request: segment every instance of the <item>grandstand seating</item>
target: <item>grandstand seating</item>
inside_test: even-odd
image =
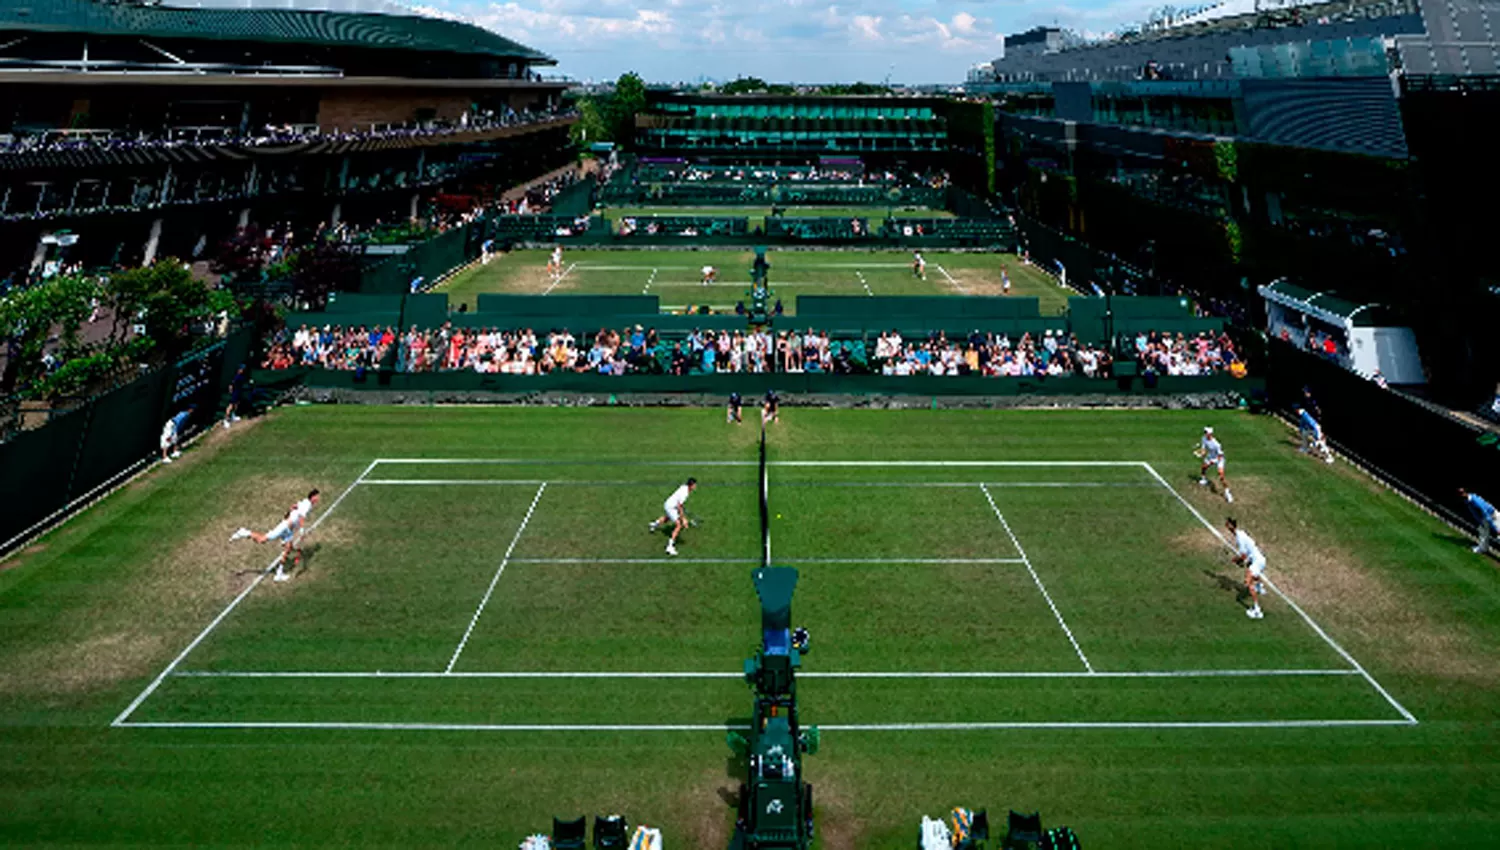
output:
[[[946,242],[957,241],[960,245],[968,247],[991,246],[1012,246],[1015,241],[1014,229],[1007,220],[997,219],[940,218],[895,218],[884,221],[884,234],[891,238],[910,239],[929,239]]]
[[[748,219],[742,217],[668,216],[638,216],[620,220],[616,225],[616,232],[620,235],[644,234],[670,236],[729,236],[744,235],[748,233]]]
[[[883,206],[889,204],[943,208],[947,190],[923,186],[899,188],[875,185],[766,184],[762,183],[728,184],[698,183],[640,183],[613,181],[601,189],[600,200],[608,204],[758,205]]]
[[[825,242],[864,239],[869,237],[870,231],[868,218],[848,219],[830,216],[816,217],[783,217],[775,216],[766,218],[766,235],[779,236],[795,240]]]
[[[549,240],[558,236],[577,235],[583,231],[578,225],[579,219],[570,216],[550,215],[500,215],[491,219],[493,228],[492,233],[495,238],[503,240]],[[589,230],[602,226],[590,218]]]

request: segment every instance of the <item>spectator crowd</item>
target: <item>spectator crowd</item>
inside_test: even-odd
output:
[[[529,375],[568,372],[603,374],[812,373],[1008,377],[1110,377],[1117,358],[1107,347],[1082,343],[1075,336],[1052,330],[1017,337],[977,331],[962,338],[950,338],[943,332],[907,339],[896,329],[880,333],[869,352],[863,339],[836,340],[825,330],[693,330],[678,341],[664,341],[655,328],[604,329],[578,338],[565,328],[538,334],[533,329],[465,328],[449,324],[425,330],[413,326],[403,334],[391,327],[304,326],[278,334],[261,366],[276,369],[306,366],[340,370],[368,369],[387,364],[402,372],[472,371],[481,373]],[[1193,376],[1228,372],[1243,376],[1245,368],[1228,336],[1205,333],[1193,336],[1151,332],[1121,339],[1121,358],[1135,360],[1142,374]]]
[[[1246,365],[1227,334],[1201,333],[1189,336],[1180,332],[1175,334],[1152,331],[1139,333],[1134,337],[1133,346],[1138,366],[1142,374],[1181,376],[1211,375],[1226,371],[1239,377],[1245,375]]]
[[[555,120],[576,115],[576,111],[557,109],[519,112],[508,107],[503,112],[465,113],[456,121],[434,121],[397,125],[372,125],[366,129],[323,129],[315,125],[267,125],[242,131],[231,127],[165,128],[155,132],[99,129],[95,130],[62,130],[33,134],[10,134],[0,138],[0,154],[76,151],[136,151],[212,145],[229,145],[246,147],[283,146],[313,142],[421,138],[491,130]]]

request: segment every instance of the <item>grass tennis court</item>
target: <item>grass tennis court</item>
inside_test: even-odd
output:
[[[680,310],[689,305],[709,305],[717,311],[732,310],[737,301],[748,302],[749,272],[754,254],[749,251],[652,250],[648,251],[566,251],[562,278],[554,278],[546,272],[549,251],[520,249],[458,273],[438,290],[448,293],[452,304],[468,303],[473,310],[478,293],[495,292],[539,294],[658,294],[665,309]],[[927,262],[926,281],[912,275],[912,253],[896,251],[840,251],[818,252],[782,251],[769,250],[771,288],[789,314],[795,314],[798,295],[1002,295],[1001,269],[1009,275],[1014,296],[1038,296],[1043,315],[1060,315],[1070,294],[1050,277],[1010,254],[924,252]],[[701,268],[709,264],[719,271],[717,283],[702,286]]]
[[[738,664],[756,646],[757,607],[748,576],[759,555],[756,429],[724,425],[721,410],[326,408],[288,408],[233,432],[216,431],[174,466],[155,470],[10,561],[0,573],[0,781],[9,793],[0,833],[9,844],[116,843],[482,844],[509,846],[556,815],[618,811],[663,828],[673,847],[720,847],[728,840],[737,770],[722,739],[750,708]],[[803,718],[824,728],[823,751],[806,764],[818,792],[820,847],[909,847],[918,818],[958,804],[1032,810],[1076,828],[1086,846],[1484,845],[1500,825],[1500,738],[1495,727],[1500,590],[1492,562],[1470,554],[1452,532],[1342,464],[1329,468],[1297,453],[1279,421],[1229,412],[894,412],[787,410],[769,437],[772,560],[802,572],[792,618],[813,633],[801,688]],[[1227,506],[1197,484],[1191,442],[1204,424],[1214,424],[1229,452],[1235,514],[1266,550],[1276,588],[1261,622],[1246,619],[1218,529]],[[226,537],[239,524],[265,525],[311,485],[324,489],[304,571],[283,585],[257,578],[272,553]],[[677,560],[644,527],[687,474],[700,479]]]

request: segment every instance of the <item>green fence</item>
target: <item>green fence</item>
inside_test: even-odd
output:
[[[604,315],[627,316],[659,313],[659,297],[654,295],[537,295],[486,293],[478,295],[477,308],[482,313],[534,315]]]
[[[797,298],[798,315],[775,318],[776,327],[810,327],[859,338],[894,329],[907,336],[940,332],[966,335],[974,331],[1020,336],[1024,333],[1071,333],[1087,344],[1104,344],[1116,339],[1151,332],[1189,335],[1223,332],[1227,323],[1221,318],[1194,316],[1184,300],[1174,297],[1070,298],[1067,316],[1041,316],[1037,297],[929,296],[886,296],[864,297],[804,295]],[[642,324],[667,334],[695,329],[744,329],[749,319],[737,315],[661,314],[658,295],[540,295],[487,293],[478,295],[475,312],[449,314],[445,294],[399,296],[339,295],[326,312],[290,314],[287,325],[393,326],[431,328],[450,320],[458,327],[545,330],[567,328],[577,333]]]
[[[451,229],[414,246],[403,254],[392,256],[366,269],[361,276],[359,291],[366,294],[399,294],[411,292],[413,281],[420,279],[428,285],[479,256],[483,230],[480,224],[470,224]]]
[[[1190,301],[1184,298],[1172,296],[1135,296],[1131,297],[1073,297],[1069,299],[1068,314],[1071,330],[1083,342],[1102,343],[1119,336],[1155,331],[1195,335],[1201,332],[1219,332],[1227,326],[1223,318],[1194,316]]]
[[[171,365],[156,370],[50,420],[44,427],[20,432],[0,446],[0,522],[0,555],[61,520],[95,494],[145,466],[157,453],[164,420],[193,404],[197,407],[189,425],[189,433],[217,421],[223,389],[248,350],[253,332],[246,328]]]
[[[952,396],[1174,395],[1200,393],[1233,392],[1246,396],[1265,390],[1262,379],[1235,379],[1226,375],[1195,377],[1159,377],[1151,387],[1138,378],[1085,378],[1081,376],[1026,378],[842,375],[807,373],[602,376],[588,373],[556,373],[532,376],[479,374],[474,372],[396,373],[359,373],[306,369],[267,373],[266,381],[286,380],[296,375],[310,388],[376,391],[415,395],[463,392],[507,394],[562,393],[728,396],[732,391],[751,398],[770,389],[788,393],[828,395],[945,397]]]

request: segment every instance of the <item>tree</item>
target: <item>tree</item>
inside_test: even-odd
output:
[[[766,91],[770,86],[767,82],[757,77],[740,77],[724,85],[718,90],[723,94],[732,95],[747,94]]]
[[[79,329],[91,311],[91,302],[98,292],[98,284],[93,278],[76,275],[58,275],[31,286],[15,290],[0,298],[0,332],[5,338],[5,367],[0,379],[0,390],[7,392],[25,389],[48,372],[48,364],[43,360],[55,328],[58,336],[58,346],[51,354],[60,360],[76,355],[84,349]]]
[[[144,327],[144,334],[156,348],[170,357],[187,349],[199,328],[223,311],[238,312],[233,298],[226,290],[211,288],[206,282],[196,279],[179,260],[166,259],[145,267],[129,269],[111,275],[105,288],[116,315],[117,326],[121,321],[135,321]]]
[[[330,291],[357,290],[362,266],[361,256],[352,246],[330,240],[320,240],[313,245],[297,253],[292,261],[290,277],[295,300],[313,310],[320,310],[326,304]]]
[[[629,146],[634,137],[635,116],[644,110],[647,102],[645,84],[641,77],[633,72],[627,72],[618,78],[614,93],[608,104],[606,116],[612,129],[612,138],[618,145]]]
[[[577,103],[580,119],[571,126],[570,133],[575,144],[583,145],[614,140],[614,129],[610,124],[606,114],[608,104],[595,97],[583,97]]]
[[[210,264],[213,271],[232,282],[258,281],[271,248],[271,239],[255,226],[239,227],[232,236],[220,244]]]

